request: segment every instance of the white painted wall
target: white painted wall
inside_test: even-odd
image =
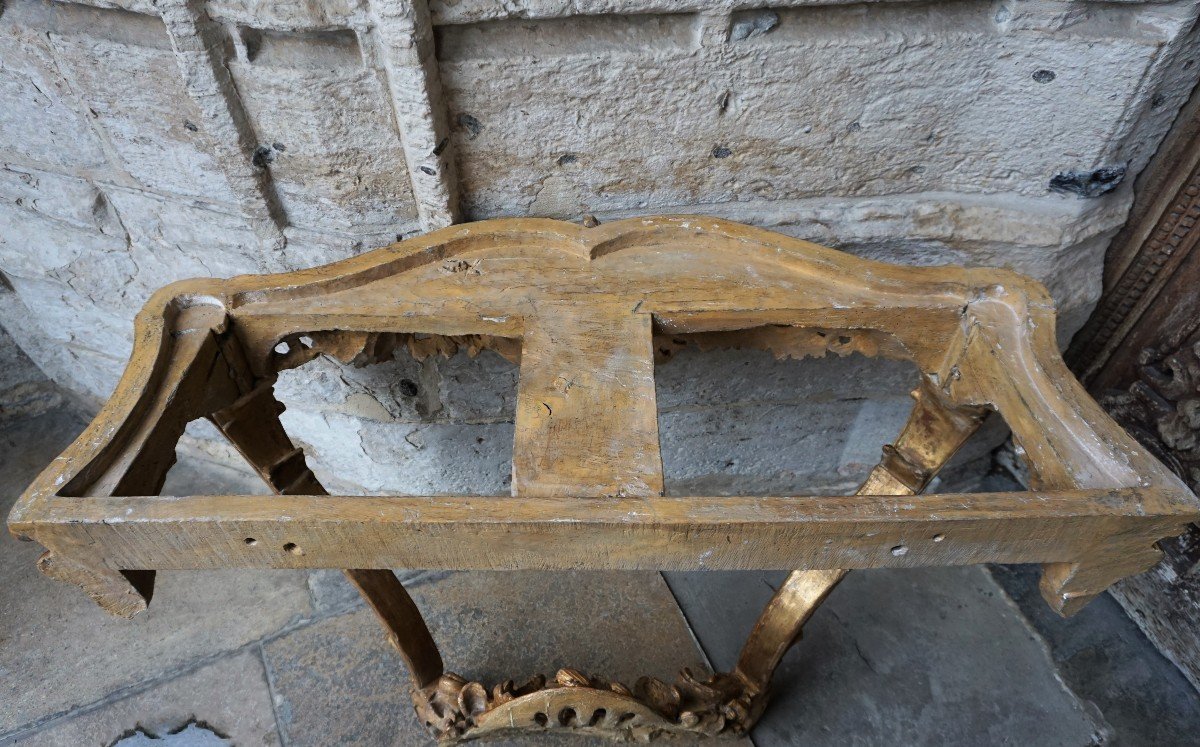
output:
[[[442,0],[414,5],[402,0],[85,0],[2,0],[0,15],[0,269],[13,291],[0,293],[0,323],[53,381],[95,403],[109,394],[129,353],[132,315],[154,289],[178,278],[294,269],[341,258],[455,220],[521,215],[612,218],[649,213],[705,211],[890,261],[1005,266],[1045,281],[1059,303],[1061,341],[1082,323],[1099,293],[1103,251],[1128,210],[1134,181],[1200,76],[1197,1],[998,0],[752,3],[650,0]],[[667,471],[678,489],[759,490],[838,489],[853,482],[902,418],[907,379],[896,367],[853,360],[778,363],[758,354],[716,353],[685,358],[661,370],[660,400]],[[502,491],[507,479],[515,369],[497,358],[420,363],[401,361],[358,372],[325,361],[286,376],[279,389],[290,405],[285,420],[316,457],[319,472],[372,491]]]

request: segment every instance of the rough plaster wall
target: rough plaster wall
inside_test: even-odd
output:
[[[2,0],[0,12],[0,268],[13,292],[0,293],[0,323],[53,381],[93,403],[109,394],[129,352],[132,316],[154,289],[176,278],[287,270],[330,261],[454,220],[520,215],[608,219],[655,212],[705,212],[765,226],[889,262],[1005,266],[1045,281],[1060,305],[1060,341],[1079,327],[1099,293],[1103,250],[1129,208],[1133,176],[1144,166],[1200,74],[1195,19],[1200,0],[1101,2],[1052,0],[734,3],[691,0],[444,0],[415,5],[397,0],[85,0]],[[762,353],[685,354],[658,373],[663,452],[672,491],[842,490],[860,477],[904,419],[910,369],[856,358],[779,363]],[[313,455],[320,475],[345,490],[489,493],[507,488],[516,369],[492,354],[472,360],[396,361],[360,371],[324,360],[281,377],[286,424]],[[188,443],[226,459],[230,454],[197,425]]]

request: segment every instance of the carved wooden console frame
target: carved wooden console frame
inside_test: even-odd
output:
[[[1068,615],[1120,578],[1149,568],[1159,556],[1155,541],[1178,533],[1200,514],[1195,497],[1104,414],[1066,370],[1055,347],[1053,307],[1043,287],[1007,271],[889,266],[759,229],[705,217],[658,217],[586,228],[552,220],[499,220],[452,227],[321,268],[280,275],[180,282],[157,293],[137,317],[134,353],[115,393],[89,427],[31,486],[8,518],[11,530],[48,548],[40,567],[51,576],[79,585],[109,612],[130,617],[147,606],[156,569],[249,568],[342,568],[376,611],[412,673],[417,714],[438,738],[454,741],[508,729],[570,729],[628,739],[675,733],[742,733],[755,722],[764,707],[771,674],[811,613],[849,569],[996,562],[1044,563],[1042,590],[1052,608]],[[447,672],[416,607],[390,568],[487,569],[794,569],[751,633],[734,671],[700,679],[685,671],[675,684],[644,678],[630,687],[571,670],[521,685],[484,686]],[[853,351],[912,360],[923,374],[910,420],[855,495],[840,497],[664,497],[654,387],[655,351],[692,343],[764,347],[789,356]],[[397,345],[424,351],[490,347],[520,362],[511,496],[327,496],[281,427],[272,387],[278,372],[325,354],[360,364],[386,358]],[[208,417],[276,490],[276,496],[158,496],[186,422]],[[1024,453],[1035,491],[998,494],[941,494],[914,498],[992,409],[1004,417]]]

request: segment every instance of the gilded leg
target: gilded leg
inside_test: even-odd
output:
[[[948,404],[937,389],[926,379],[913,394],[916,403],[904,428],[894,445],[885,446],[882,459],[856,493],[862,495],[911,495],[921,492],[936,473],[978,427],[986,411],[978,408],[957,408]],[[746,729],[752,726],[765,708],[771,676],[788,649],[800,638],[802,627],[848,571],[836,570],[794,571],[775,594],[761,615],[742,650],[735,672],[746,684],[752,703]]]
[[[267,484],[280,494],[325,495],[326,491],[306,464],[302,450],[292,444],[278,417],[285,407],[273,395],[272,385],[264,384],[257,387],[226,408],[213,414],[211,420],[259,473]],[[373,609],[387,631],[388,639],[397,649],[408,666],[416,688],[427,686],[442,674],[443,666],[440,654],[414,601],[392,571],[377,569],[351,569],[345,571],[347,577]]]

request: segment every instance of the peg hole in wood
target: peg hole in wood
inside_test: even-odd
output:
[[[600,708],[594,711],[588,722],[588,726],[594,726],[601,722],[606,717],[606,709]]]
[[[257,545],[257,540],[252,537],[247,537],[242,541],[248,546],[252,546]]]
[[[944,534],[938,533],[933,536],[932,539],[933,542],[942,542],[945,538]]]
[[[283,550],[293,555],[300,556],[304,554],[304,551],[295,543],[290,542],[283,545]]]
[[[893,556],[900,557],[907,555],[909,551],[906,545],[898,545],[893,547],[892,547],[890,552]]]
[[[572,708],[563,708],[558,715],[558,720],[561,726],[570,726],[574,723],[576,716],[576,711]]]
[[[548,722],[548,718],[546,714],[538,712],[534,715],[533,719],[536,724],[540,726],[546,726]]]

